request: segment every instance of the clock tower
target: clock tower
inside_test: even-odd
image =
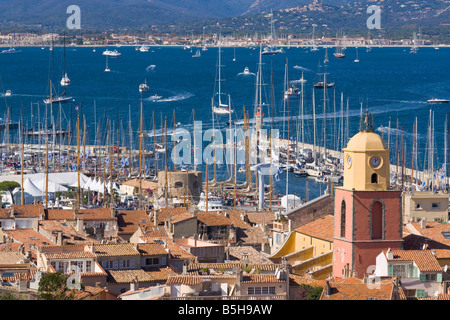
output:
[[[361,117],[360,132],[350,139],[347,146],[344,150],[344,182],[342,187],[336,188],[335,197],[334,222],[334,252],[333,273],[335,277],[354,276],[362,278],[367,274],[371,274],[374,270],[376,256],[383,250],[390,248],[395,249],[402,249],[402,224],[401,191],[390,189],[390,175],[389,150],[381,137],[374,132],[373,115],[366,111]]]

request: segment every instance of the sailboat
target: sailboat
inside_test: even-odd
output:
[[[356,46],[356,59],[353,61],[356,63],[360,62],[359,58],[358,57],[358,49]]]
[[[281,48],[276,48],[273,44],[273,43],[275,39],[275,33],[274,29],[273,14],[271,10],[271,31],[270,42],[268,46],[263,49],[262,54],[263,55],[275,55],[279,53],[284,53],[284,50]]]
[[[202,44],[202,51],[206,51],[208,50],[206,46],[205,31],[205,27],[203,27],[203,31]]]
[[[139,85],[139,91],[140,93],[145,92],[147,92],[149,89],[149,87],[146,82],[146,78],[145,81],[145,82]]]
[[[109,67],[108,66],[108,56],[106,56],[106,67],[104,71],[106,72],[110,72],[111,71]]]
[[[314,35],[315,27],[318,25],[313,24],[312,27],[313,25],[312,41],[312,47],[310,51],[313,52],[319,51],[319,48],[316,46],[315,41]]]
[[[342,43],[342,33],[340,32],[338,32],[336,42],[336,51],[334,52],[334,56],[337,58],[345,58],[345,55]]]
[[[213,95],[212,102],[212,107],[213,113],[222,115],[229,114],[233,112],[230,107],[229,104],[222,103],[221,97],[223,94],[221,91],[221,82],[223,81],[221,78],[221,46],[219,42],[218,52],[218,56],[217,75],[217,83],[218,87],[217,98],[218,100],[216,105],[214,102],[214,97]]]
[[[325,53],[324,64],[327,64],[329,62],[328,55],[328,46],[325,46]]]
[[[201,55],[200,50],[197,49],[196,54],[192,55],[192,57],[197,58],[195,57],[200,57]]]
[[[68,77],[66,70],[66,53],[65,38],[65,34],[64,36],[64,57],[63,66],[64,70],[63,72],[63,76],[60,82],[61,86],[69,86],[70,84],[70,79]]]
[[[410,53],[417,53],[419,49],[419,46],[418,46],[416,33],[414,31],[413,38],[413,45],[410,50]]]

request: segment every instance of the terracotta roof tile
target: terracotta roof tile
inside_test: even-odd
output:
[[[173,270],[167,267],[162,268],[151,268],[144,270],[145,269],[122,270],[108,270],[108,282],[113,283],[129,283],[133,281],[137,278],[138,282],[142,282],[163,281],[167,280],[170,274],[174,274]]]
[[[405,241],[404,249],[421,249],[423,244],[427,244],[430,249],[450,249],[450,223],[430,222],[426,222],[426,228],[424,229],[421,228],[419,222],[407,223],[406,227],[408,228],[409,234],[404,235]]]
[[[132,234],[137,231],[139,225],[147,225],[149,226],[153,224],[148,214],[143,210],[126,210],[122,211],[118,211],[117,220],[119,229],[118,234]]]
[[[97,208],[93,209],[81,209],[78,211],[77,218],[85,220],[116,220],[116,218],[113,213],[113,209],[107,208]]]
[[[246,284],[267,283],[283,283],[287,281],[278,279],[277,278],[274,274],[244,274],[241,282]]]
[[[76,220],[75,214],[75,210],[71,209],[47,209],[46,212],[46,219],[51,220]]]
[[[312,222],[295,229],[296,232],[308,235],[309,236],[321,239],[328,241],[333,241],[334,233],[334,215],[327,215],[326,217],[318,219]]]
[[[31,248],[31,246],[40,247],[45,245],[49,245],[54,244],[52,241],[41,234],[32,229],[17,229],[15,230],[5,230],[2,232],[8,236],[8,237],[13,239],[18,242],[23,243],[25,247],[25,251]]]
[[[163,248],[165,247],[161,244],[155,243],[141,243],[137,245],[137,249],[140,253],[142,255],[164,255],[169,253]]]
[[[40,217],[41,214],[44,215],[44,209],[42,205],[35,205],[32,204],[28,205],[13,205],[12,207],[14,210],[14,214],[15,216],[20,218],[25,217],[32,217],[36,218]]]
[[[221,213],[220,214],[216,212],[207,212],[209,213],[203,212],[198,212],[197,215],[197,220],[204,224],[208,226],[227,226],[231,225],[230,219],[226,217]]]
[[[243,214],[243,211],[241,210],[228,210],[226,213],[228,214],[231,224],[236,228],[246,229],[251,227],[251,225],[246,221],[245,221],[241,218],[241,214]]]
[[[266,225],[271,223],[275,220],[274,213],[270,211],[265,211],[263,212],[248,212],[246,213],[249,223],[254,224],[262,225]]]
[[[324,300],[365,300],[369,299],[384,300],[392,300],[393,296],[392,296],[395,285],[394,280],[392,279],[381,281],[376,288],[369,286],[360,279],[350,278],[345,279],[339,278],[334,278],[329,280],[331,291],[330,295],[325,295],[325,288],[320,299]]]
[[[19,252],[9,251],[11,252],[5,251],[0,251],[0,265],[11,264],[16,264],[25,259],[25,257]]]
[[[45,256],[49,259],[72,259],[89,258],[93,258],[97,257],[92,253],[87,251],[81,251],[77,252],[64,252],[48,253],[44,253]]]
[[[99,257],[124,256],[131,256],[138,255],[140,254],[133,244],[129,243],[124,243],[120,244],[98,244],[94,245],[94,250],[95,254]]]
[[[171,259],[178,259],[191,260],[195,258],[195,256],[185,250],[177,244],[172,242],[166,242],[166,244],[168,248],[170,251]]]
[[[393,259],[388,259],[388,261],[414,261],[418,268],[422,272],[437,272],[442,271],[442,267],[439,264],[436,258],[431,250],[392,250],[393,255]],[[384,251],[385,255],[387,253]]]
[[[166,283],[166,285],[172,285],[177,284],[190,285],[190,286],[194,285],[198,285],[202,284],[202,280],[200,276],[194,275],[170,275]]]

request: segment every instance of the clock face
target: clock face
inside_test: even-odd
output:
[[[349,157],[348,155],[347,160],[348,167],[351,167],[352,161],[352,159],[350,155]]]
[[[381,163],[381,158],[378,156],[373,156],[370,160],[370,165],[374,168],[379,167]]]

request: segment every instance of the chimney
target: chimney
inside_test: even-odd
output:
[[[100,282],[96,282],[95,284],[95,288],[96,287],[100,288],[101,287],[101,283]]]
[[[83,219],[78,218],[77,220],[76,218],[76,230],[77,232],[82,233],[83,231],[83,226],[84,222]]]
[[[57,232],[56,241],[56,245],[61,246],[63,245],[63,233],[60,231]]]
[[[130,282],[130,291],[135,291],[139,289],[139,284],[137,276],[133,279],[134,280]]]
[[[14,213],[15,215],[14,210],[14,209],[12,206],[10,209],[10,218],[14,218]]]
[[[183,267],[182,271],[183,275],[186,275],[187,273],[187,266],[188,268],[187,262],[185,259],[183,263]]]
[[[39,220],[34,220],[33,223],[33,230],[37,232],[39,232]]]
[[[421,228],[422,229],[426,229],[426,219],[424,218],[422,218],[419,223],[419,224]]]
[[[154,223],[154,226],[157,227],[159,222],[158,219],[158,212],[156,211],[155,210],[153,219]]]
[[[394,258],[393,253],[389,247],[386,253],[386,256],[388,260],[392,260]]]

